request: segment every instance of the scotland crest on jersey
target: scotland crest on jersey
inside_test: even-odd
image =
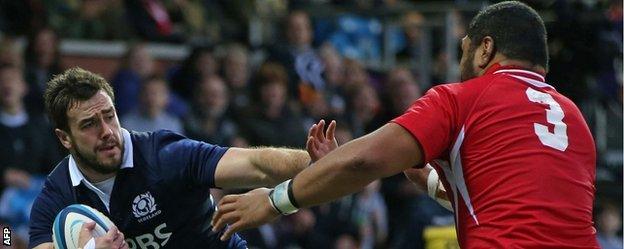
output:
[[[148,190],[146,193],[140,194],[135,197],[132,204],[133,214],[138,220],[139,222],[143,222],[156,216],[162,212],[157,209],[157,205],[154,198]]]

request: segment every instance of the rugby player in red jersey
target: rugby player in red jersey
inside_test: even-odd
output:
[[[256,189],[246,194],[227,196],[221,200],[214,222],[216,230],[230,224],[223,238],[234,232],[271,221],[279,215],[293,213],[300,207],[307,207],[327,202],[358,191],[375,179],[390,176],[414,167],[419,168],[428,163],[432,164],[444,185],[455,214],[459,243],[462,248],[598,248],[592,220],[592,210],[595,188],[595,145],[587,125],[576,105],[544,81],[548,67],[548,52],[545,27],[539,15],[527,5],[514,1],[507,1],[489,6],[474,17],[462,42],[461,83],[445,84],[434,87],[412,105],[407,112],[374,132],[341,146],[293,178],[271,189]]]

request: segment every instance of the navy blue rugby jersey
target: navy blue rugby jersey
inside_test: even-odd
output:
[[[107,215],[124,234],[129,247],[139,249],[172,248],[246,248],[246,242],[237,235],[228,241],[223,242],[218,239],[223,232],[214,233],[210,224],[215,206],[208,189],[215,187],[214,174],[218,162],[225,153],[227,148],[196,141],[170,131],[144,132],[129,132],[122,129],[124,140],[124,161],[116,177],[107,209],[106,205],[84,180],[76,180],[70,169],[73,159],[69,156],[62,160],[48,176],[43,189],[37,198],[31,210],[29,249],[46,242],[52,242],[52,224],[57,214],[68,205],[79,203],[88,205]]]

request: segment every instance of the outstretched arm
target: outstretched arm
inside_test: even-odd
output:
[[[306,145],[308,151],[284,148],[265,147],[245,149],[246,148],[231,148],[226,152],[218,163],[215,174],[215,186],[222,188],[236,188],[271,187],[283,181],[292,177],[304,169],[313,161],[318,159],[337,147],[335,142],[334,133],[336,125],[335,121],[331,121],[326,133],[324,133],[325,121],[321,120],[319,123],[314,125],[310,128]]]
[[[408,131],[396,124],[390,123],[372,133],[343,145],[304,170],[292,180],[292,195],[300,207],[307,207],[328,202],[360,190],[374,180],[395,174],[413,166],[422,164],[422,158],[420,146]],[[246,194],[225,196],[220,202],[218,211],[213,220],[215,230],[221,229],[226,224],[231,225],[221,239],[225,239],[235,232],[266,223],[276,218],[278,214],[271,206],[268,194],[270,190],[266,189],[257,189]]]

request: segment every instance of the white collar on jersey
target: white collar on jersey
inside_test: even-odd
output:
[[[554,90],[555,88],[545,82],[545,78],[541,75],[531,71],[519,69],[499,69],[501,70],[497,70],[492,74],[499,74],[499,73],[507,75],[523,81],[529,84],[539,88],[550,88]],[[530,75],[536,78],[540,80],[538,80],[527,77],[522,76],[522,74],[526,75]]]
[[[130,134],[126,129],[120,128],[122,135],[124,147],[123,160],[122,158],[121,169],[128,168],[133,168],[133,147],[131,139]],[[69,162],[69,170],[71,182],[74,187],[79,185],[83,181],[88,182],[78,168],[73,156],[70,155]]]

